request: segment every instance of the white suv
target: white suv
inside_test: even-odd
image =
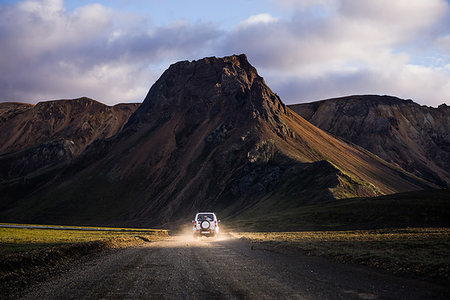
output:
[[[194,237],[198,237],[203,235],[205,236],[209,236],[213,237],[219,234],[219,227],[218,223],[221,221],[217,219],[215,213],[209,212],[200,212],[198,213],[197,213],[193,221],[192,220],[193,226],[193,233]]]

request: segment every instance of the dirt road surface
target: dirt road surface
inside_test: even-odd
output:
[[[197,240],[190,238],[179,236],[163,241],[153,242],[141,247],[123,249],[103,254],[79,265],[75,269],[63,273],[50,281],[33,286],[24,294],[24,299],[259,299],[449,299],[449,288],[425,281],[401,278],[366,267],[333,263],[323,258],[274,252],[267,249],[260,249],[243,240],[228,238],[215,240],[204,238]]]

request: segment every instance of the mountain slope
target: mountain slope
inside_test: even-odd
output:
[[[355,198],[335,200],[311,205],[307,205],[273,214],[275,207],[261,205],[249,210],[227,222],[237,231],[244,229],[248,231],[302,231],[325,230],[354,230],[387,228],[450,227],[450,191],[446,189],[437,189],[393,194],[367,198]]]
[[[409,100],[408,101],[388,96],[351,96],[295,105],[289,107],[310,122],[328,132],[361,146],[384,159],[395,164],[416,175],[443,187],[450,187],[450,108],[444,104],[436,108],[421,106]]]
[[[87,145],[96,139],[101,139],[109,137],[120,131],[130,116],[140,104],[121,104],[110,107],[88,98],[78,98],[80,99],[40,102],[35,105],[16,103],[0,103],[0,138],[2,142],[0,146],[0,154],[17,151],[32,147],[57,138],[70,139],[74,145],[74,155],[81,153]]]
[[[0,179],[11,178],[22,176],[41,168],[70,160],[84,151],[87,146],[96,140],[110,137],[121,130],[131,114],[136,110],[139,104],[121,104],[110,107],[88,98],[80,98],[78,99],[41,102],[36,105],[17,103],[0,103],[0,162],[1,170]]]
[[[95,224],[123,224],[137,226],[161,225],[175,219],[188,218],[197,210],[218,210],[225,216],[231,216],[264,202],[279,203],[280,210],[337,198],[356,196],[369,196],[428,188],[433,186],[389,164],[363,149],[356,148],[327,134],[294,113],[268,88],[244,55],[221,58],[212,57],[191,62],[185,61],[171,65],[151,88],[143,103],[130,118],[124,129],[112,138],[95,142],[68,167],[53,175],[46,174],[30,179],[28,183],[15,182],[14,192],[20,186],[31,185],[35,193],[14,194],[8,201],[0,216],[24,220]],[[3,190],[13,191],[10,185]],[[54,178],[47,184],[48,177]]]

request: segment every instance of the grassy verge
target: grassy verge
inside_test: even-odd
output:
[[[42,226],[31,228],[0,228],[0,255],[21,252],[35,249],[58,246],[77,243],[82,243],[100,241],[110,241],[104,244],[115,244],[119,246],[121,240],[124,245],[135,239],[142,240],[154,240],[168,235],[166,230],[156,230],[150,229],[146,230],[140,229],[116,228],[84,227],[69,227],[77,229],[66,229],[62,226],[52,226],[60,229],[48,229]]]
[[[234,229],[242,228],[247,231],[304,231],[327,230],[348,230],[371,229],[416,227],[450,227],[450,190],[432,190],[402,193],[371,198],[361,198],[345,199],[311,205],[304,205],[296,207],[292,203],[292,207],[283,207],[283,201],[276,202],[276,199],[269,199],[267,203],[263,203],[230,220]]]
[[[257,247],[284,250],[295,250],[304,251],[307,255],[324,256],[342,263],[352,263],[361,264],[383,269],[395,273],[402,273],[450,282],[450,228],[408,228],[406,229],[390,229],[343,231],[291,232],[248,232],[232,233],[236,237],[249,239]]]
[[[150,230],[121,228],[122,229],[112,228],[110,232],[106,228],[80,227],[73,229],[67,229],[61,226],[51,226],[59,229],[43,228],[39,226],[34,228],[0,228],[0,299],[16,294],[31,283],[44,280],[79,261],[93,254],[99,253],[109,249],[114,249],[140,245],[149,242],[166,238],[169,233],[165,230]]]

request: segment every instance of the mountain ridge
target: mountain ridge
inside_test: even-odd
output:
[[[247,209],[269,203],[276,209],[287,209],[329,200],[359,196],[373,196],[382,194],[431,188],[435,186],[410,174],[364,150],[331,136],[302,118],[286,106],[276,94],[272,92],[248,61],[244,54],[221,58],[210,57],[190,62],[181,62],[171,65],[150,89],[144,101],[131,116],[121,131],[107,139],[100,139],[88,146],[85,151],[66,167],[33,178],[33,192],[7,198],[8,208],[0,211],[0,217],[39,221],[44,220],[55,222],[114,225],[150,226],[166,224],[199,210],[209,209],[219,211],[225,216],[233,216]],[[24,190],[28,183],[15,181],[16,186]]]
[[[416,175],[443,187],[448,187],[450,183],[450,156],[450,107],[444,104],[436,108],[420,105],[410,100],[405,100],[390,96],[364,95],[347,96],[288,106],[315,125],[330,133],[360,146],[388,161],[394,163]]]
[[[0,103],[0,146],[0,164],[1,168],[0,177],[4,179],[16,176],[23,176],[29,173],[55,164],[69,161],[83,152],[87,146],[96,140],[110,137],[122,129],[129,116],[137,108],[139,104],[120,104],[113,106],[108,106],[89,98],[84,97],[70,100],[56,100],[40,102],[35,105],[10,102]]]

